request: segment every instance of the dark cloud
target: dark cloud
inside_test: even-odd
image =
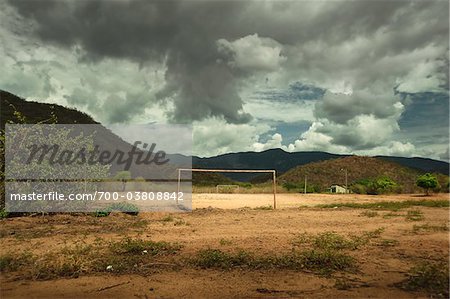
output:
[[[274,101],[295,102],[307,100],[314,100],[321,99],[325,93],[325,90],[316,86],[299,82],[294,82],[289,85],[287,89],[277,90],[269,90],[257,91],[252,98],[270,101]]]
[[[408,26],[415,20],[405,21],[401,14],[410,14],[411,8],[423,17],[432,12],[444,15],[441,3],[437,10],[434,3],[413,3],[405,1],[359,1],[329,2],[320,4],[302,1],[272,2],[248,1],[148,1],[144,0],[104,1],[45,1],[11,0],[10,4],[14,6],[21,15],[36,22],[34,33],[39,39],[65,47],[81,46],[83,55],[81,61],[96,61],[106,57],[130,59],[142,64],[150,60],[165,61],[167,67],[165,88],[159,95],[158,101],[173,100],[175,107],[170,117],[177,121],[197,120],[213,116],[223,116],[228,122],[241,123],[249,121],[252,117],[242,111],[243,102],[238,93],[236,80],[249,75],[231,68],[225,63],[217,63],[222,59],[230,59],[218,51],[216,42],[220,39],[233,40],[256,33],[263,37],[268,37],[287,45],[295,45],[318,39],[327,44],[338,43],[359,35],[369,35],[387,26],[398,27]],[[412,36],[393,34],[384,47],[377,47],[377,56],[413,48],[449,33],[441,22],[434,22],[423,33]],[[305,59],[302,68],[318,61],[315,59]],[[430,37],[430,28],[436,31],[436,36]]]
[[[36,44],[70,54],[72,66],[77,70],[92,69],[89,78],[82,78],[79,85],[74,78],[52,78],[46,67],[41,65],[42,75],[31,71],[34,57],[30,59],[15,50],[1,61],[10,63],[10,72],[5,72],[3,86],[31,94],[40,87],[43,93],[63,94],[69,104],[88,108],[107,122],[125,122],[136,119],[154,105],[161,104],[171,121],[184,122],[207,119],[206,124],[211,126],[212,135],[204,135],[208,140],[216,136],[216,122],[226,127],[229,138],[235,138],[235,125],[249,122],[253,117],[245,112],[253,112],[256,117],[263,115],[265,120],[274,118],[298,122],[307,115],[312,124],[299,140],[293,140],[292,150],[308,150],[323,149],[332,151],[363,150],[384,146],[386,150],[413,151],[415,143],[425,147],[427,143],[448,144],[448,58],[449,2],[445,1],[242,1],[105,0],[75,1],[56,0],[48,1],[9,0],[8,17],[26,25],[18,27],[6,22],[4,26],[32,49]],[[426,92],[443,95],[433,102],[416,99],[414,95]],[[70,87],[57,91],[46,88],[58,84],[64,85],[68,80]],[[116,70],[99,67],[104,64],[125,66]],[[307,109],[308,113],[299,113],[292,119],[295,110]],[[219,135],[220,144],[232,141]],[[239,128],[263,122],[258,119]],[[402,140],[407,143],[392,142],[392,136]],[[251,97],[246,104],[240,94]],[[249,129],[246,136],[257,133]],[[24,61],[24,67],[14,61]],[[37,84],[40,79],[49,84]],[[20,81],[25,72],[29,76]],[[13,7],[18,14],[10,13]],[[128,65],[137,66],[133,71]],[[314,116],[310,112],[314,104]],[[440,145],[439,154],[445,148]],[[290,132],[295,129],[283,128]]]
[[[95,61],[107,57],[131,59],[139,63],[144,63],[149,60],[165,61],[167,67],[166,78],[167,84],[158,100],[163,101],[167,99],[174,100],[175,109],[171,115],[175,121],[188,121],[202,119],[211,116],[223,116],[228,122],[241,123],[249,121],[252,117],[242,111],[243,102],[239,96],[235,84],[235,75],[227,66],[216,63],[218,54],[215,42],[219,36],[225,36],[222,14],[231,18],[245,3],[221,2],[210,3],[202,2],[158,1],[82,1],[72,2],[55,0],[57,1],[11,1],[21,15],[36,21],[37,25],[34,33],[42,40],[66,47],[81,45],[84,55],[82,61]]]

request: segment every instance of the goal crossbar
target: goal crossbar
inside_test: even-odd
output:
[[[206,172],[237,173],[272,173],[273,177],[273,208],[276,209],[276,170],[259,170],[237,169],[204,169],[194,168],[190,169],[184,168],[179,168],[178,171],[178,176],[177,195],[180,190],[181,176],[182,171],[189,172]]]

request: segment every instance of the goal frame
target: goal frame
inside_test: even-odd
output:
[[[179,168],[178,170],[177,187],[177,195],[180,190],[181,176],[182,171],[183,172],[208,172],[229,173],[272,173],[273,191],[273,207],[274,211],[277,207],[276,196],[276,170],[259,170],[237,169],[206,169],[194,168],[190,169],[184,168]]]

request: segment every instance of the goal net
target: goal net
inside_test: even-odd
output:
[[[196,172],[205,173],[209,172],[210,173],[253,173],[262,174],[266,173],[271,174],[272,178],[271,182],[272,181],[270,193],[273,194],[273,209],[276,209],[277,205],[276,200],[276,170],[258,170],[236,169],[202,169],[198,168],[188,169],[179,168],[178,171],[178,192],[180,189],[180,185],[182,181],[182,177],[183,173],[190,173],[192,178],[192,173]],[[224,191],[225,189],[229,191],[234,189],[235,191],[239,191],[239,185],[231,184],[217,184],[215,190],[218,194],[220,190]],[[233,192],[226,192],[229,193],[235,193]]]

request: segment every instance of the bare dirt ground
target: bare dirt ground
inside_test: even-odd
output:
[[[281,193],[276,195],[277,208],[290,208],[302,206],[313,206],[321,204],[337,203],[350,202],[359,203],[391,201],[420,200],[420,199],[429,199],[420,194],[383,195],[374,196],[357,194],[310,194],[288,193]],[[204,193],[202,194],[193,194],[193,200],[192,204],[193,208],[205,208],[210,207],[226,209],[232,209],[248,207],[253,208],[270,205],[273,206],[273,194],[220,194],[212,193],[208,194]],[[439,194],[432,197],[436,199],[449,199],[448,194]]]
[[[137,216],[114,214],[100,218],[89,216],[61,215],[11,218],[0,221],[1,255],[31,253],[40,258],[13,270],[3,271],[0,278],[0,298],[243,298],[291,298],[351,297],[356,298],[408,298],[429,297],[430,293],[423,291],[407,291],[395,285],[407,277],[410,268],[420,262],[439,261],[448,261],[449,245],[448,233],[449,209],[445,207],[408,207],[397,211],[385,210],[369,211],[373,214],[363,214],[368,209],[338,208],[328,209],[313,207],[318,204],[353,202],[361,203],[391,201],[420,200],[424,198],[416,195],[376,196],[278,194],[278,210],[253,209],[257,207],[270,205],[274,199],[269,195],[247,194],[230,195],[196,194],[193,201],[194,211],[190,213],[141,213]],[[311,270],[288,270],[275,267],[258,269],[243,267],[234,267],[229,269],[203,268],[184,262],[201,250],[209,248],[230,252],[240,249],[263,256],[288,253],[294,248],[302,248],[302,243],[295,245],[300,236],[305,234],[313,236],[325,232],[333,232],[347,236],[377,230],[382,233],[366,245],[347,253],[356,260],[357,269],[350,271],[336,271],[326,276]],[[183,246],[174,256],[151,263],[134,271],[121,272],[101,270],[90,271],[83,262],[97,253],[79,251],[79,256],[69,255],[81,264],[76,275],[63,278],[64,271],[49,270],[42,265],[46,256],[53,260],[69,256],[67,246],[101,244],[120,240],[125,236],[146,240],[172,242]],[[449,200],[448,194],[426,197],[427,200]],[[420,211],[419,219],[408,219],[408,211]],[[49,276],[42,276],[39,271],[49,272]]]

